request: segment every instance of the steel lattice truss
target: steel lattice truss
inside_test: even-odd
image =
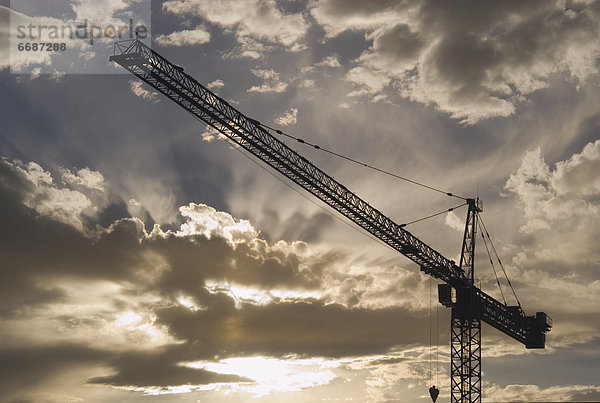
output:
[[[481,402],[481,321],[477,318],[470,318],[462,316],[460,310],[452,307],[451,328],[451,403],[474,402]]]
[[[545,314],[539,313],[535,316],[526,316],[521,307],[506,306],[473,285],[472,280],[456,263],[448,259],[387,217],[269,133],[256,121],[247,117],[185,73],[182,68],[171,63],[138,40],[115,43],[115,53],[111,59],[171,99],[190,113],[214,128],[240,147],[248,151],[370,233],[419,265],[422,271],[444,282],[456,290],[457,301],[444,303],[449,306],[468,302],[474,316],[531,348],[544,348],[545,334],[551,326]]]

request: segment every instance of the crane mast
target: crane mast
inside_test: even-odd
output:
[[[481,318],[474,309],[474,305],[468,299],[456,304],[451,304],[451,329],[450,341],[451,369],[450,373],[451,383],[451,402],[481,402]],[[471,285],[475,288],[475,248],[478,213],[482,211],[480,206],[479,199],[468,199],[468,207],[459,266],[466,273]]]
[[[110,59],[168,97],[196,117],[225,135],[228,139],[257,157],[383,242],[418,264],[423,272],[444,282],[438,286],[440,303],[452,309],[452,330],[457,329],[457,344],[461,345],[451,366],[452,374],[470,373],[470,377],[457,376],[457,389],[472,391],[467,398],[464,394],[454,400],[455,392],[452,386],[453,402],[480,401],[480,321],[485,322],[530,348],[545,348],[545,333],[551,329],[551,321],[542,311],[528,317],[520,307],[508,306],[498,301],[475,286],[473,268],[476,221],[476,214],[479,208],[476,199],[467,199],[469,210],[462,251],[460,265],[442,255],[376,209],[265,130],[259,122],[244,115],[184,72],[182,68],[170,62],[140,41],[136,40],[115,43],[114,54]],[[465,356],[464,351],[472,351],[476,341],[476,351]]]

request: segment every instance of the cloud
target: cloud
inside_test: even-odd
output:
[[[292,392],[327,384],[336,378],[336,374],[331,370],[340,363],[318,359],[277,359],[268,357],[256,356],[224,359],[217,362],[201,361],[186,363],[186,367],[210,369],[222,373],[229,373],[233,372],[239,375],[253,380],[254,382],[243,385],[236,385],[238,389],[246,390],[256,398],[267,396],[277,392]]]
[[[326,30],[326,37],[331,38],[336,36],[347,30],[371,30],[383,24],[398,22],[398,17],[403,15],[407,8],[407,2],[399,2],[392,0],[386,0],[374,2],[327,0],[321,0],[311,10],[311,14],[316,20]]]
[[[54,188],[81,192],[98,211],[87,210],[78,216],[87,233],[23,204],[29,181],[12,174],[3,176],[0,193],[3,229],[1,236],[0,338],[4,347],[17,353],[3,356],[7,368],[18,367],[18,355],[25,349],[51,361],[39,348],[67,342],[60,365],[70,374],[41,362],[39,367],[61,378],[38,376],[28,367],[6,381],[23,385],[24,393],[13,400],[45,401],[43,396],[27,395],[31,389],[51,393],[50,385],[82,400],[249,400],[266,381],[229,368],[246,365],[262,375],[264,369],[245,360],[291,364],[299,359],[288,353],[334,365],[326,369],[310,366],[311,378],[299,369],[293,375],[276,377],[282,384],[309,385],[310,390],[286,393],[274,386],[265,401],[315,400],[350,397],[360,401],[399,399],[410,401],[427,398],[428,283],[415,266],[349,230],[275,181],[271,182],[232,156],[229,148],[189,142],[186,133],[203,133],[194,120],[180,118],[176,107],[152,125],[138,113],[140,127],[109,139],[86,129],[71,137],[72,127],[87,126],[58,118],[45,94],[49,81],[23,82],[7,104],[21,105],[23,100],[39,100],[37,112],[42,121],[16,116],[21,124],[7,126],[4,147],[9,155],[46,157],[42,170],[51,174]],[[551,227],[518,233],[528,222],[518,194],[506,188],[509,198],[493,199],[511,173],[517,174],[524,146],[535,150],[539,139],[543,151],[523,180],[552,190],[541,198],[575,199],[596,205],[595,148],[561,153],[560,147],[595,137],[590,123],[589,133],[541,134],[539,127],[561,120],[570,128],[594,105],[591,85],[576,93],[567,73],[551,79],[560,84],[529,97],[543,114],[524,113],[465,131],[434,108],[401,100],[394,93],[399,78],[383,83],[397,56],[399,65],[426,52],[430,43],[422,28],[393,15],[399,2],[353,2],[357,11],[351,18],[372,18],[368,25],[321,45],[323,32],[304,10],[313,27],[299,43],[312,44],[305,52],[281,54],[282,44],[235,35],[237,27],[222,28],[194,16],[177,19],[167,14],[155,21],[165,34],[203,24],[215,35],[203,49],[217,57],[240,51],[241,41],[262,52],[260,61],[226,59],[218,69],[206,71],[206,83],[220,77],[228,86],[218,91],[261,120],[273,119],[294,107],[302,110],[298,130],[320,137],[317,128],[328,134],[316,143],[340,144],[347,154],[378,161],[398,171],[420,175],[425,183],[441,179],[428,171],[443,172],[449,187],[472,188],[463,179],[474,175],[489,202],[485,212],[497,218],[485,220],[493,235],[500,234],[498,249],[528,314],[542,309],[556,320],[548,339],[548,357],[561,362],[555,351],[581,351],[581,344],[568,349],[561,346],[590,342],[597,335],[599,289],[597,263],[588,259],[594,248],[596,216],[548,217],[546,212],[533,214]],[[366,174],[364,181],[336,162],[317,154],[309,157],[392,217],[410,217],[428,198]],[[509,338],[485,328],[484,359],[511,354],[512,368],[531,362],[531,353]],[[450,257],[459,250],[460,241],[442,219],[414,230],[420,238]],[[250,67],[278,72],[278,81],[289,84],[284,94],[246,94],[248,87],[269,85],[266,78],[241,73]],[[101,170],[108,180],[95,182],[70,165],[62,171],[57,165],[66,158]],[[199,371],[181,371],[181,365],[199,359],[204,371],[249,378],[253,383]],[[440,341],[447,352],[449,311],[440,308]],[[374,80],[362,86],[342,80],[349,70],[358,67],[356,80],[371,72]],[[52,96],[81,87],[71,76],[53,87]],[[293,91],[302,67],[308,66],[310,90]],[[130,90],[126,80],[123,101],[147,114],[149,104],[126,95]],[[595,379],[583,379],[562,367],[563,383],[595,384]],[[402,42],[403,55],[393,54],[394,38],[417,38],[414,50]],[[69,347],[96,351],[89,359],[69,359]],[[225,164],[233,177],[229,180],[206,164],[211,161]],[[81,146],[81,134],[104,140],[92,148]],[[280,9],[300,10],[308,3],[279,1]],[[522,371],[524,384],[541,379],[540,367],[529,375]],[[582,388],[580,398],[570,393],[571,400],[595,399],[592,391]],[[101,77],[87,82],[102,93],[105,83]],[[535,391],[514,389],[511,396],[535,396]],[[101,187],[111,206],[95,202]],[[560,107],[547,97],[558,97],[568,110],[557,113]],[[169,49],[191,60],[196,56],[179,48]],[[379,24],[386,12],[391,20],[385,30]],[[440,368],[449,369],[447,354],[440,359]],[[486,378],[506,387],[490,370]],[[136,168],[117,162],[143,160]],[[483,285],[494,284],[488,277],[482,266]],[[345,30],[346,16],[340,16],[339,29]],[[404,203],[388,196],[393,188]],[[15,192],[2,186],[16,180]],[[581,365],[595,360],[582,354]],[[12,78],[7,75],[6,89],[10,94]],[[392,105],[367,104],[388,99]],[[383,57],[369,57],[371,47]],[[444,216],[458,231],[458,221]],[[322,374],[323,386],[311,380]],[[350,109],[337,109],[339,102],[347,103]],[[480,239],[478,256],[486,253]],[[168,211],[169,223],[158,212]],[[180,133],[164,139],[163,132]],[[110,120],[119,123],[128,113]],[[131,189],[117,194],[117,186]],[[383,11],[361,12],[366,7]],[[225,191],[224,200],[213,195]],[[170,396],[144,396],[172,392]],[[315,358],[324,352],[333,356]]]
[[[63,179],[66,185],[77,185],[83,187],[82,191],[65,188],[58,187],[54,182],[51,174],[34,162],[24,164],[20,161],[10,162],[6,160],[2,160],[3,169],[12,171],[16,175],[25,183],[23,197],[23,201],[25,205],[36,210],[41,215],[50,217],[63,223],[71,225],[79,231],[84,231],[83,214],[96,214],[96,207],[92,205],[89,195],[82,192],[83,191],[101,191],[103,179],[102,175],[87,168],[81,169],[75,174],[68,171],[63,171]]]
[[[359,305],[355,289],[369,285],[364,275],[335,275],[334,263],[340,259],[330,254],[322,254],[301,241],[269,243],[262,239],[250,223],[203,204],[190,203],[179,210],[185,220],[177,230],[164,230],[157,225],[148,234],[139,218],[123,217],[112,222],[109,227],[95,226],[96,232],[82,232],[59,216],[29,207],[24,203],[35,188],[55,186],[52,175],[35,163],[19,164],[3,160],[0,181],[1,191],[0,205],[4,217],[0,252],[3,257],[2,308],[0,319],[3,340],[31,346],[32,351],[41,346],[69,343],[91,353],[89,359],[76,361],[78,348],[71,355],[61,350],[65,370],[81,366],[104,368],[99,374],[89,377],[89,382],[151,393],[164,393],[182,385],[190,391],[198,385],[245,382],[246,378],[180,366],[182,362],[213,360],[216,352],[223,358],[260,355],[281,358],[288,355],[341,357],[385,352],[399,345],[414,344],[425,338],[425,319],[421,310],[397,306],[378,308]],[[66,181],[91,192],[111,185],[100,180],[100,174],[88,168],[79,170],[60,169]],[[23,385],[35,388],[36,380],[24,378]],[[261,292],[266,298],[258,300],[247,291]],[[395,290],[400,284],[390,283],[390,277],[381,280]],[[331,286],[334,291],[329,295],[323,291]]]
[[[192,30],[185,30],[173,32],[167,35],[161,34],[155,40],[159,45],[166,46],[176,46],[195,45],[208,43],[210,40],[210,34],[203,26],[198,26]]]
[[[207,84],[207,88],[214,90],[221,88],[225,85],[223,81],[224,80],[217,79]]]
[[[301,88],[309,88],[314,87],[315,83],[315,80],[310,79],[306,79],[304,80],[303,80],[297,85]]]
[[[218,366],[188,367],[183,363],[237,360],[257,356],[286,361],[291,356],[323,357],[332,362],[405,350],[427,339],[427,282],[419,273],[396,267],[358,264],[348,257],[323,252],[305,242],[266,242],[250,222],[198,202],[182,206],[178,227],[168,230],[156,225],[149,233],[138,218],[122,217],[92,233],[84,233],[55,215],[39,212],[23,203],[36,186],[56,186],[51,174],[38,165],[2,161],[0,207],[6,217],[0,251],[4,262],[0,319],[4,340],[16,340],[35,349],[44,344],[57,345],[68,342],[94,354],[83,362],[65,356],[64,371],[80,366],[104,368],[87,373],[83,381],[151,394],[191,392],[229,383],[232,390],[253,380],[239,371],[228,373]],[[533,269],[518,275],[518,282],[536,281],[536,291],[529,296],[534,303],[540,298],[562,325],[552,331],[554,346],[583,341],[595,333],[589,317],[596,314],[590,301],[598,300],[598,281],[584,285],[575,279],[560,279]],[[596,163],[597,143],[590,143],[581,152],[556,164],[556,169],[545,168],[536,152],[524,159],[523,175],[548,184],[557,183],[563,195],[593,198],[596,191],[565,188],[558,179],[586,178],[586,165]],[[408,379],[422,379],[424,357],[369,370],[370,396],[383,396]],[[110,184],[102,180],[101,174],[88,168],[79,170],[61,168],[64,182],[89,192],[109,191]],[[515,349],[497,347],[493,338],[488,338],[489,354],[514,353]],[[557,297],[556,306],[545,301],[549,291]],[[565,312],[564,299],[577,314]],[[23,381],[25,385],[35,384],[34,380]],[[403,370],[403,376],[392,375]]]
[[[600,195],[600,178],[597,173],[600,172],[600,140],[587,144],[580,153],[572,155],[568,160],[558,162],[554,173],[551,179],[552,186],[559,196],[578,197],[586,199],[593,199]]]
[[[287,126],[296,124],[297,123],[297,119],[298,109],[296,108],[291,108],[283,114],[275,119],[275,122],[283,126]]]
[[[228,138],[219,131],[211,126],[207,126],[205,131],[201,134],[203,140],[207,142],[211,142],[216,138],[218,138],[224,141],[229,140]]]
[[[597,2],[572,9],[560,2],[538,2],[525,8],[522,3],[465,2],[456,16],[457,6],[436,1],[418,2],[343,2],[335,0],[322,0],[310,12],[325,29],[328,37],[334,37],[347,30],[362,30],[373,45],[363,52],[345,78],[372,95],[391,88],[402,97],[434,107],[467,125],[474,124],[485,119],[512,115],[520,103],[526,102],[533,93],[548,86],[549,80],[562,74],[579,87],[590,77],[598,75],[595,61],[600,54],[599,26],[596,22],[600,11]]]
[[[170,328],[174,336],[196,346],[198,356],[210,356],[212,351],[225,351],[234,356],[243,353],[253,355],[283,356],[289,354],[312,356],[341,357],[385,352],[396,346],[417,343],[425,337],[425,318],[419,313],[412,313],[398,308],[372,309],[357,308],[351,309],[335,304],[325,304],[321,301],[292,301],[267,304],[263,306],[245,303],[239,308],[228,298],[221,295],[213,295],[210,310],[193,311],[180,306],[158,310],[158,321]]]
[[[143,88],[143,84],[142,81],[136,80],[130,80],[129,83],[131,92],[137,96],[142,98],[142,99],[151,101],[155,103],[160,102],[157,92],[147,90],[147,89]]]
[[[597,177],[597,173],[600,168],[600,140],[585,146],[581,153],[575,154],[567,160],[558,162],[555,169],[551,170],[545,162],[540,148],[528,152],[523,158],[520,166],[515,173],[510,176],[505,185],[505,189],[517,195],[523,208],[527,223],[521,227],[522,231],[528,233],[542,229],[549,229],[556,221],[575,220],[595,220],[599,212],[597,201],[600,194],[600,182]]]
[[[81,186],[93,190],[104,191],[105,189],[104,177],[101,173],[97,171],[93,171],[86,167],[75,172],[73,172],[63,168],[62,170],[62,180],[67,184],[73,186]]]
[[[202,235],[208,239],[210,239],[215,236],[221,237],[232,243],[246,242],[257,237],[258,234],[248,220],[236,220],[230,214],[223,212],[219,212],[207,205],[191,203],[189,205],[180,207],[180,214],[187,220],[181,226],[176,235],[183,236]]]
[[[445,224],[451,228],[457,230],[455,231],[463,232],[465,227],[465,225],[457,215],[453,212],[449,212],[446,216],[445,220]]]
[[[66,76],[66,73],[61,71],[56,70],[51,74],[50,75],[50,79],[56,82],[59,82],[62,78]]]
[[[599,237],[600,189],[597,182],[596,174],[600,158],[600,140],[587,144],[581,151],[562,161],[556,162],[553,167],[547,164],[539,147],[523,155],[521,164],[505,183],[506,196],[518,196],[517,218],[521,214],[524,221],[520,228],[521,237],[515,240],[516,245],[509,245],[505,249],[513,258],[508,265],[513,283],[517,283],[517,291],[524,287],[521,283],[531,287],[528,293],[529,303],[543,306],[556,322],[550,340],[553,345],[561,345],[587,342],[595,337],[595,331],[585,323],[597,322],[598,313],[593,301],[598,298],[599,284],[597,268],[600,260],[596,241]],[[569,301],[568,307],[564,305],[564,301]],[[551,294],[553,298],[546,298]]]
[[[338,56],[336,55],[331,55],[326,57],[315,65],[316,66],[322,66],[330,68],[336,68],[341,67]]]
[[[274,0],[228,0],[217,3],[210,0],[170,0],[163,3],[163,11],[185,18],[197,16],[208,22],[233,31],[240,46],[235,55],[245,57],[257,58],[263,53],[271,49],[270,45],[281,45],[287,50],[296,51],[301,48],[301,40],[307,32],[309,26],[300,13],[283,13]]]
[[[70,295],[70,290],[63,290],[59,283],[71,284],[75,280],[125,282],[136,280],[139,287],[149,287],[176,300],[182,294],[201,299],[207,294],[205,282],[210,279],[235,284],[257,286],[261,288],[310,289],[318,287],[322,264],[326,264],[328,258],[306,253],[305,244],[280,242],[272,245],[261,239],[247,221],[235,219],[228,214],[204,205],[191,204],[180,209],[186,219],[177,232],[164,231],[156,225],[151,233],[147,233],[142,222],[136,218],[120,218],[107,228],[89,234],[80,232],[77,227],[63,221],[61,216],[39,213],[40,217],[31,216],[25,204],[19,208],[16,200],[4,208],[12,213],[12,220],[6,222],[7,233],[15,236],[3,239],[3,255],[6,263],[14,270],[14,279],[5,278],[5,287],[18,286],[33,289],[24,293],[21,299],[44,302],[49,298]],[[30,248],[35,248],[35,255],[23,255],[20,234],[32,233],[28,240]],[[36,286],[38,277],[51,272],[56,278],[41,287]],[[29,186],[27,182],[10,172],[9,176],[20,180],[19,186]],[[8,299],[20,294],[17,290],[6,295]],[[299,257],[307,255],[307,261],[303,262]],[[12,306],[7,302],[4,306]]]
[[[488,399],[496,401],[591,401],[600,397],[600,387],[591,385],[580,385],[554,386],[543,388],[536,385],[509,385],[503,388],[497,385],[491,385],[486,388]]]
[[[180,209],[186,219],[177,232],[164,232],[157,225],[149,235],[138,218],[120,218],[107,228],[97,228],[95,233],[81,233],[71,221],[42,207],[40,196],[57,191],[51,174],[35,163],[19,164],[2,160],[0,167],[0,206],[3,213],[3,227],[0,252],[3,257],[0,321],[5,350],[3,364],[21,378],[11,388],[34,390],[40,380],[31,373],[25,377],[25,356],[10,347],[17,339],[20,346],[27,345],[32,356],[40,345],[74,343],[93,353],[82,365],[116,368],[117,374],[96,376],[90,382],[120,386],[155,387],[243,381],[241,377],[223,375],[179,366],[178,362],[194,357],[211,358],[215,352],[204,349],[193,354],[179,355],[173,348],[179,346],[169,335],[172,331],[156,320],[156,314],[167,306],[177,303],[187,295],[200,306],[218,309],[221,297],[233,302],[231,298],[220,293],[214,297],[206,288],[209,278],[239,284],[255,284],[262,288],[315,288],[318,284],[318,272],[313,273],[309,264],[303,263],[295,252],[303,252],[303,246],[281,242],[273,246],[260,239],[249,223],[204,205],[191,204]],[[84,188],[99,187],[98,175],[88,168],[77,171],[63,169],[65,178]],[[52,370],[45,365],[39,368],[57,373],[59,366],[72,369],[79,364],[77,348],[52,350],[63,355]],[[38,211],[26,204],[32,193],[38,195]],[[129,343],[134,343],[140,351],[134,353]],[[16,355],[22,356],[17,367]]]
[[[255,76],[263,79],[264,83],[259,86],[253,86],[246,91],[249,92],[258,92],[262,93],[267,92],[274,92],[279,93],[284,92],[287,88],[287,83],[281,82],[279,76],[279,74],[272,69],[253,69],[252,71]]]
[[[178,298],[181,291],[189,295],[205,295],[204,282],[210,279],[269,288],[278,287],[286,288],[314,289],[318,284],[321,257],[308,252],[305,243],[280,241],[272,245],[262,239],[247,220],[237,220],[227,213],[218,211],[206,205],[192,203],[179,209],[185,220],[176,231],[164,231],[157,225],[150,234],[139,219],[123,217],[112,222],[110,226],[91,233],[78,231],[81,219],[77,214],[81,209],[66,210],[65,204],[60,206],[69,213],[58,214],[43,203],[45,194],[60,191],[54,188],[51,175],[35,163],[28,163],[25,169],[4,160],[1,165],[4,211],[11,219],[5,222],[6,233],[16,237],[4,236],[3,245],[5,262],[11,262],[18,278],[26,278],[30,275],[40,275],[43,268],[55,274],[118,281],[131,279],[147,263],[153,268],[146,273],[146,280],[154,281],[150,275],[155,268],[160,273],[165,270],[160,285],[175,287],[173,298]],[[20,234],[32,233],[29,239],[30,247],[37,251],[35,255],[23,255]],[[27,207],[32,193],[37,197],[39,206]],[[67,196],[76,193],[75,202],[85,195],[69,189]],[[300,256],[313,261],[302,262]],[[86,199],[85,206],[90,206],[91,201]],[[316,266],[314,273],[309,264]],[[59,200],[67,200],[66,195]]]
[[[147,387],[158,388],[178,385],[202,385],[214,383],[241,382],[250,380],[236,375],[220,374],[206,370],[184,367],[167,354],[160,351],[121,354],[109,364],[119,372],[113,375],[93,378],[87,381],[92,384],[103,384],[122,387],[133,386],[138,388]]]

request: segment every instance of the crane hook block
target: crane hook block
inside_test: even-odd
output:
[[[435,403],[439,395],[439,389],[434,385],[429,388],[429,393],[432,399],[433,403]]]

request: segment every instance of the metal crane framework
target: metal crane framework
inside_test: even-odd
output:
[[[478,199],[467,199],[468,211],[461,256],[459,265],[445,257],[373,207],[269,133],[259,122],[244,115],[184,72],[182,68],[170,62],[137,39],[115,43],[114,54],[110,59],[174,101],[193,115],[217,130],[242,148],[248,151],[306,190],[371,234],[419,265],[423,272],[444,282],[438,285],[439,303],[451,308],[451,402],[481,402],[481,321],[485,322],[523,344],[528,348],[545,348],[545,333],[551,329],[551,320],[544,312],[537,312],[535,316],[526,316],[520,306],[508,306],[498,301],[474,285],[474,254],[477,223],[477,213],[481,211]]]

